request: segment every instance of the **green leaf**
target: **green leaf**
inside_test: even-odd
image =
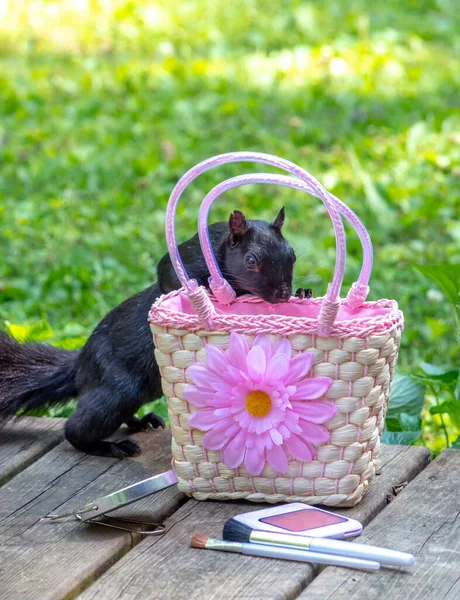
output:
[[[460,377],[457,382],[456,389],[455,387],[454,395],[456,399],[456,400],[460,402]]]
[[[452,399],[448,399],[437,405],[430,407],[430,414],[434,415],[437,414],[448,414],[451,421],[458,429],[460,425],[460,402]]]
[[[437,414],[447,414],[456,413],[457,409],[456,405],[457,403],[449,399],[438,404],[430,408],[430,414],[434,415]],[[458,409],[460,409],[460,402],[458,405]]]
[[[455,441],[451,444],[451,447],[456,449],[460,449],[460,434]]]
[[[460,370],[446,367],[440,367],[427,363],[423,362],[419,364],[421,368],[429,377],[427,378],[434,382],[441,381],[444,383],[456,383],[458,379],[460,374]]]
[[[443,321],[427,316],[425,320],[430,329],[432,338],[435,339],[439,338],[443,336],[451,330],[451,325]]]
[[[421,369],[428,375],[440,375],[452,369],[441,367],[425,362],[422,361],[420,364]]]
[[[76,406],[76,400],[72,400],[61,404],[59,404],[47,407],[35,409],[27,412],[21,411],[18,413],[29,416],[42,417],[46,416],[51,417],[61,417],[66,418],[70,417],[74,410]]]
[[[44,318],[40,323],[32,325],[23,325],[6,322],[8,331],[12,337],[21,342],[30,341],[41,341],[52,338],[54,334],[52,329],[48,322]]]
[[[434,415],[435,414],[448,414],[450,420],[453,425],[458,429],[460,429],[460,402],[453,400],[449,399],[437,405],[430,408],[430,413]]]
[[[414,382],[419,383],[425,386],[440,386],[443,388],[453,388],[451,387],[457,383],[458,374],[451,373],[449,376],[447,374],[445,377],[441,376],[426,376],[415,374],[409,375]]]
[[[409,445],[416,441],[421,435],[421,431],[408,431],[396,432],[384,431],[382,435],[382,442],[386,444],[395,445]]]
[[[397,432],[402,430],[401,422],[400,421],[399,416],[388,416],[388,413],[385,420],[385,424],[388,431]]]
[[[86,342],[88,338],[81,336],[73,338],[68,338],[53,342],[53,345],[68,350],[77,350],[81,348]]]
[[[408,375],[398,375],[394,379],[390,394],[390,399],[388,413],[389,417],[394,416],[399,417],[400,413],[405,413],[409,415],[419,416],[423,407],[425,396],[425,387],[419,383],[412,380]]]
[[[402,431],[410,431],[408,432],[420,431],[422,426],[422,420],[420,416],[412,415],[405,413],[401,413],[399,418],[401,426]]]
[[[443,292],[451,304],[456,307],[459,301],[460,287],[460,263],[446,264],[418,265],[413,265],[416,269],[436,284]]]

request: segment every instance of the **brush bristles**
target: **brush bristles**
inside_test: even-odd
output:
[[[233,518],[226,521],[223,530],[223,539],[228,541],[241,542],[245,543],[250,542],[250,536],[253,530],[251,527],[244,524]]]
[[[195,548],[204,549],[206,548],[206,544],[209,538],[209,537],[205,535],[200,533],[197,533],[192,536],[190,546]]]

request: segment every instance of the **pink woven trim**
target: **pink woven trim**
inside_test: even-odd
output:
[[[219,302],[220,303],[226,305],[230,304],[235,301],[236,296],[235,292],[227,281],[221,277],[209,277],[209,285],[214,295]]]
[[[254,335],[261,333],[270,333],[284,336],[297,334],[314,335],[318,330],[319,319],[286,316],[274,314],[270,315],[255,315],[223,314],[215,312],[212,321],[212,331],[219,331],[223,332],[234,331],[245,334]],[[357,318],[335,322],[329,330],[328,337],[346,338],[351,337],[365,338],[371,335],[386,334],[403,327],[404,319],[396,301],[383,299],[373,302],[366,302],[362,308],[388,308],[387,314],[370,317]],[[182,290],[178,290],[159,298],[151,308],[148,318],[149,322],[158,326],[191,331],[203,331],[203,327],[197,315],[181,313],[163,307],[164,301],[178,295]],[[263,302],[260,298],[253,296],[243,296],[236,299],[234,303],[252,303]],[[291,298],[290,302],[297,303],[311,303],[321,305],[324,298],[304,300],[297,298]]]
[[[187,282],[187,292],[189,300],[197,315],[200,315],[201,322],[205,327],[209,329],[213,328],[212,316],[214,312],[213,307],[208,295],[203,287],[199,286],[195,280],[191,280]]]
[[[346,304],[353,309],[359,308],[365,301],[368,295],[370,290],[369,286],[355,282],[348,293],[346,299]]]
[[[340,308],[341,303],[340,298],[332,301],[325,297],[322,303],[320,311],[318,318],[318,335],[323,337],[327,337],[330,330],[336,318]]]

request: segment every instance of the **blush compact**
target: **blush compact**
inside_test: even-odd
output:
[[[274,533],[283,533],[293,535],[341,539],[359,535],[363,527],[361,523],[353,519],[315,507],[309,506],[299,503],[293,503],[241,514],[234,517],[235,520],[256,530]]]

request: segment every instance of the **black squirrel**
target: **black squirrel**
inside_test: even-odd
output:
[[[90,454],[120,458],[139,454],[139,446],[130,440],[112,442],[103,440],[110,436],[124,423],[133,431],[164,426],[163,420],[152,412],[139,419],[134,413],[144,404],[162,396],[160,373],[154,357],[152,337],[147,318],[151,306],[159,296],[181,287],[168,254],[159,261],[157,268],[158,282],[123,302],[104,317],[80,351],[68,351],[43,343],[20,343],[0,331],[0,421],[13,416],[21,409],[25,412],[50,404],[56,404],[78,396],[77,408],[67,421],[65,427],[65,437],[75,448]],[[272,223],[259,220],[247,220],[241,211],[234,211],[227,222],[214,223],[209,229],[212,246],[222,273],[239,295],[250,292],[271,303],[283,302],[291,296],[295,253],[281,233],[285,215],[284,206]],[[180,254],[190,277],[196,279],[200,285],[208,286],[209,273],[196,235],[179,246]]]

